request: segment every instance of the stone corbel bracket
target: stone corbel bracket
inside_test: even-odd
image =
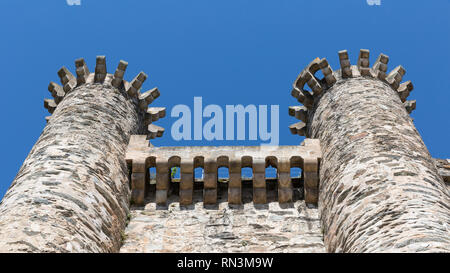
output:
[[[163,136],[164,128],[152,124],[159,119],[165,117],[166,111],[164,107],[148,107],[154,100],[161,95],[157,87],[143,93],[139,92],[148,75],[141,71],[130,83],[123,79],[128,63],[122,60],[119,63],[113,75],[107,73],[106,60],[105,56],[97,56],[96,61],[96,65],[94,73],[90,73],[87,64],[83,58],[75,60],[76,78],[66,67],[62,67],[58,72],[62,86],[54,82],[50,82],[48,89],[54,99],[44,99],[44,107],[52,114],[57,108],[58,104],[62,102],[65,96],[81,85],[90,84],[109,85],[123,92],[127,96],[134,101],[143,113],[144,117],[144,123],[148,130],[147,138],[152,139]],[[51,119],[51,115],[46,117],[47,122]]]
[[[194,169],[201,166],[204,171],[203,181],[204,185],[203,204],[215,204],[217,200],[218,167],[227,167],[229,171],[228,204],[242,204],[242,192],[241,169],[250,166],[253,170],[253,200],[255,204],[267,203],[267,196],[265,172],[266,167],[271,166],[277,169],[278,189],[278,201],[282,203],[291,202],[293,197],[293,188],[290,173],[292,167],[298,167],[303,170],[305,202],[309,204],[317,204],[318,200],[319,174],[319,166],[321,158],[321,150],[319,141],[315,139],[307,139],[299,146],[277,146],[276,148],[268,146],[226,146],[212,147],[208,146],[166,147],[154,147],[150,145],[145,136],[133,135],[130,140],[126,155],[126,160],[131,172],[131,178],[132,204],[143,205],[145,196],[145,187],[148,182],[148,168],[156,167],[156,204],[166,204],[170,185],[170,168],[175,167],[180,167],[180,184],[179,199],[181,205],[188,205],[192,203],[194,176]]]
[[[401,83],[402,79],[406,72],[402,66],[398,66],[387,74],[389,57],[384,54],[380,54],[371,68],[369,58],[371,53],[366,49],[361,49],[358,58],[357,65],[352,66],[350,62],[347,50],[343,50],[338,52],[341,69],[333,71],[326,59],[315,58],[299,75],[293,85],[291,95],[297,99],[303,106],[289,106],[289,115],[296,118],[301,121],[289,126],[291,133],[308,137],[307,129],[308,127],[308,113],[313,109],[315,101],[320,98],[322,93],[333,86],[339,80],[357,77],[369,77],[380,80],[388,84],[396,92],[403,103],[407,112],[410,113],[416,108],[416,100],[407,101],[407,99],[413,89],[413,84],[409,81]],[[323,77],[322,79],[317,78],[315,73],[321,70]],[[310,90],[305,89],[306,84]]]

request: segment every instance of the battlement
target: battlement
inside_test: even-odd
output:
[[[44,99],[44,107],[48,110],[50,114],[53,114],[57,108],[58,104],[62,102],[65,96],[70,93],[75,89],[84,85],[88,86],[93,85],[101,85],[115,88],[125,96],[134,102],[143,113],[144,117],[144,124],[148,129],[147,137],[151,139],[162,136],[165,129],[152,123],[165,116],[165,107],[148,107],[152,102],[160,96],[160,90],[156,87],[142,93],[140,91],[144,82],[148,77],[144,72],[140,72],[131,82],[124,80],[124,75],[128,66],[128,62],[121,60],[113,74],[109,74],[107,71],[105,56],[97,56],[94,73],[90,73],[89,69],[84,59],[80,58],[75,61],[76,75],[75,77],[66,67],[62,67],[58,72],[62,86],[54,82],[50,82],[48,89],[54,99]],[[47,122],[51,119],[51,115],[46,117]]]
[[[434,238],[446,238],[445,226],[448,218],[448,206],[439,204],[449,203],[449,194],[445,181],[445,168],[437,169],[409,115],[416,107],[416,100],[407,100],[413,88],[411,81],[402,82],[406,71],[402,66],[398,66],[388,73],[388,55],[380,54],[374,64],[370,67],[369,50],[361,49],[355,66],[351,64],[347,50],[338,51],[340,69],[334,71],[325,58],[316,58],[302,71],[294,82],[291,94],[303,105],[290,107],[288,113],[301,121],[290,126],[291,133],[320,140],[322,153],[320,172],[319,208],[325,243],[328,251],[347,252],[398,251],[415,252],[448,250],[449,244],[448,239],[438,240]],[[418,221],[423,226],[434,226],[438,228],[425,231],[418,227]],[[417,238],[424,238],[420,242]]]
[[[303,169],[304,185],[304,194],[306,203],[317,204],[319,180],[318,175],[320,161],[321,157],[320,144],[317,140],[307,139],[299,146],[228,146],[212,147],[208,146],[168,147],[154,147],[150,145],[145,136],[133,135],[130,140],[126,155],[126,160],[131,172],[132,203],[143,205],[145,194],[145,186],[149,181],[148,168],[156,167],[156,204],[166,204],[170,181],[170,171],[171,167],[180,167],[181,176],[179,196],[181,205],[188,205],[192,203],[192,197],[194,182],[194,169],[200,167],[204,169],[205,175],[203,179],[204,187],[203,204],[215,204],[217,200],[217,194],[218,168],[225,167],[229,169],[228,198],[228,204],[242,204],[242,186],[241,169],[247,167],[253,168],[253,202],[258,204],[267,202],[266,180],[265,173],[266,168],[271,166],[277,169],[278,189],[278,202],[283,203],[292,201],[293,190],[290,174],[291,168],[297,167]]]
[[[396,67],[390,73],[386,74],[388,67],[389,57],[383,53],[379,55],[371,68],[369,58],[371,53],[366,49],[361,49],[358,56],[357,65],[351,65],[347,50],[343,50],[338,52],[341,69],[333,70],[329,64],[326,58],[316,58],[301,72],[295,81],[291,93],[303,106],[293,106],[289,107],[289,114],[301,121],[293,124],[289,127],[292,134],[297,134],[301,136],[310,136],[307,132],[308,124],[308,112],[312,111],[315,105],[325,91],[347,79],[362,77],[377,79],[389,85],[399,96],[407,112],[410,113],[416,108],[416,100],[407,101],[407,99],[413,89],[413,84],[409,81],[401,83],[406,71],[401,65]],[[323,78],[319,79],[316,75],[319,70],[323,73]],[[309,86],[309,90],[304,86]]]
[[[448,186],[450,174],[449,160],[433,160],[409,115],[416,107],[415,100],[407,100],[414,87],[410,81],[402,82],[406,70],[400,65],[387,74],[389,57],[382,53],[370,67],[369,51],[361,49],[355,66],[350,64],[348,51],[339,51],[340,70],[333,70],[325,58],[316,58],[303,70],[294,82],[292,94],[302,105],[289,107],[289,114],[301,121],[290,126],[291,133],[308,137],[300,145],[284,146],[219,146],[155,147],[147,140],[162,136],[165,129],[153,124],[166,115],[166,108],[148,106],[161,95],[157,87],[140,93],[147,76],[143,71],[129,82],[123,79],[128,63],[120,61],[113,75],[108,73],[105,56],[98,56],[93,74],[83,59],[75,60],[76,76],[64,67],[57,72],[62,85],[51,82],[48,88],[54,99],[44,99],[44,106],[51,114],[43,131],[0,204],[0,251],[82,252],[175,251],[258,251],[403,252],[434,252],[450,250],[450,241],[448,237],[450,192]],[[219,176],[219,168],[228,168],[228,175],[225,179]],[[268,167],[276,169],[276,178],[265,174]],[[243,177],[244,168],[252,168],[252,177]],[[173,167],[180,169],[180,178],[174,178]],[[203,168],[201,178],[196,178],[196,168]],[[296,175],[292,168],[301,168],[301,176]]]

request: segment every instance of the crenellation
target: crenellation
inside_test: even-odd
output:
[[[80,58],[75,61],[76,70],[77,78],[77,85],[81,85],[86,83],[88,78],[90,75],[90,73],[84,58]]]
[[[157,137],[162,137],[165,130],[163,127],[158,126],[154,124],[149,124],[148,127],[148,137],[149,139],[153,139]]]
[[[371,72],[369,67],[370,63],[369,56],[370,58],[370,51],[366,49],[361,49],[359,55],[357,63],[357,66],[362,76],[371,76]]]
[[[322,60],[321,58],[319,65],[326,81],[329,87],[330,87],[337,82],[335,75],[334,77],[333,71],[331,67],[325,57]]]
[[[115,87],[111,85],[112,75],[106,73],[105,57],[97,57],[96,76],[90,74],[84,59],[75,60],[77,79],[65,66],[57,72],[63,86],[50,82],[48,88],[54,99],[45,99],[44,106],[53,115],[46,118],[47,124],[38,140],[31,151],[0,205],[0,226],[0,252],[118,252],[121,244],[121,234],[125,227],[131,193],[130,189],[129,172],[126,167],[125,153],[129,138],[141,148],[143,144],[141,137],[130,137],[145,131],[142,122],[146,113],[139,108],[136,101],[129,98],[123,86]],[[133,162],[132,182],[133,194],[137,200],[148,179],[144,162],[138,159]],[[38,233],[31,235],[28,231],[30,219],[41,229]],[[61,221],[61,214],[71,214],[68,221]],[[35,200],[41,200],[45,207],[38,206]],[[145,135],[143,139],[149,145]],[[35,190],[29,192],[30,187]]]
[[[291,177],[291,163],[289,157],[282,157],[278,158],[276,164],[277,168],[278,182],[278,203],[289,203],[293,201],[293,187]]]
[[[343,50],[338,52],[341,69],[341,74],[342,78],[350,78],[353,76],[352,73],[351,66],[348,53],[347,50]]]
[[[307,118],[308,114],[307,108],[304,106],[290,106],[289,109],[289,114],[290,116],[294,116],[296,119],[300,120],[305,123],[307,122]]]
[[[208,156],[204,158],[203,167],[204,165],[204,184],[203,201],[205,205],[209,205],[216,204],[217,200],[217,189],[218,173],[217,175],[218,165],[216,159],[213,157]]]
[[[292,90],[291,95],[296,98],[301,103],[306,107],[309,109],[310,108],[313,106],[314,100],[313,96],[309,92],[302,89],[297,89],[299,88],[295,87]]]
[[[127,93],[132,97],[139,97],[139,91],[142,85],[147,78],[147,75],[143,72],[141,72],[132,80],[127,88]]]
[[[301,136],[306,136],[307,123],[303,122],[304,121],[300,122],[290,125],[289,128],[292,134],[295,134]]]
[[[253,181],[253,203],[256,204],[263,204],[267,203],[266,182],[265,173],[266,167],[266,163],[265,158],[257,157],[253,158],[252,159]]]
[[[416,100],[408,100],[410,101],[405,101],[403,104],[405,108],[409,115],[410,114],[416,109]]]
[[[348,54],[346,50],[338,52],[342,70],[335,73],[337,81],[333,86],[323,85],[324,89],[320,96],[314,97],[314,104],[308,107],[306,122],[290,125],[291,132],[320,140],[323,158],[303,158],[305,201],[314,202],[310,198],[318,196],[318,207],[320,212],[325,244],[329,252],[431,252],[450,251],[449,230],[444,226],[450,226],[450,212],[446,204],[450,203],[450,194],[441,174],[437,170],[409,115],[416,106],[416,100],[406,100],[413,88],[411,81],[401,83],[406,70],[399,65],[386,76],[388,57],[381,53],[369,74],[369,51],[361,50],[357,65],[351,67],[348,58]],[[369,226],[380,224],[376,232],[367,232]],[[290,107],[290,114],[295,115],[295,108]],[[419,226],[433,227],[425,230]],[[316,191],[318,195],[308,194]]]
[[[413,88],[411,81],[402,82],[406,70],[400,65],[386,75],[389,57],[381,53],[371,68],[369,50],[361,48],[356,65],[351,65],[347,50],[339,51],[340,69],[333,71],[326,58],[316,58],[296,77],[291,94],[303,106],[290,106],[287,113],[300,121],[289,126],[291,133],[307,137],[300,145],[282,146],[218,146],[155,147],[148,140],[163,136],[165,129],[153,123],[166,116],[166,108],[148,106],[161,95],[157,87],[141,93],[147,75],[142,71],[130,82],[123,79],[128,63],[121,60],[114,74],[107,74],[105,56],[97,56],[95,73],[90,73],[84,58],[75,60],[76,78],[65,66],[58,71],[62,86],[50,81],[48,88],[54,99],[44,99],[44,106],[52,116],[46,117],[47,124],[0,204],[0,252],[126,252],[221,251],[280,252],[284,251],[347,252],[449,252],[450,200],[450,161],[431,158],[409,114],[416,108],[416,100],[407,100]],[[228,177],[218,177],[221,167],[228,168]],[[243,168],[252,168],[252,177],[243,176]],[[266,176],[269,167],[276,169],[276,177]],[[39,231],[30,232],[29,222],[39,226]],[[174,178],[173,167],[180,170],[180,178]],[[202,177],[196,177],[196,168],[203,168]],[[301,175],[294,174],[293,168],[301,168]],[[323,75],[321,79],[316,75],[320,69]]]
[[[241,175],[242,163],[238,158],[232,158],[232,160],[228,161],[228,157],[223,157],[221,158],[226,159],[226,163],[222,163],[222,166],[228,166],[229,170],[228,196],[228,203],[234,205],[238,205],[242,204],[242,179]]]
[[[373,72],[375,78],[377,78],[381,80],[385,80],[386,78],[386,74],[388,67],[389,57],[386,55],[382,53],[378,56],[378,57],[374,64],[372,68],[372,72]]]
[[[318,71],[316,70],[305,69],[300,75],[298,81],[295,85],[298,89],[303,90],[305,84],[306,84],[310,87],[312,91],[314,96],[318,95],[322,92],[322,88],[320,84],[311,72],[312,71]],[[318,64],[314,63],[316,64],[318,69]],[[309,91],[305,91],[303,92],[307,92]]]
[[[113,76],[112,82],[111,83],[114,87],[119,88],[123,83],[123,78],[126,71],[127,65],[128,67],[128,62],[121,60],[120,61]]]
[[[149,107],[147,111],[147,112],[150,116],[152,120],[152,121],[156,121],[160,119],[160,118],[164,118],[166,114],[166,108],[164,107]]]
[[[144,200],[145,192],[145,186],[148,179],[147,174],[146,164],[146,160],[145,158],[141,158],[139,159],[133,160],[132,164],[131,185],[131,199],[133,203],[141,204]]]
[[[168,159],[164,158],[158,157],[155,162],[156,168],[156,193],[155,202],[159,205],[161,205],[166,204],[168,196],[170,189],[170,170],[169,163]]]
[[[57,105],[54,100],[50,99],[44,99],[44,108],[46,108],[51,115],[55,110],[57,106]]]
[[[394,90],[397,90],[399,87],[403,77],[407,71],[400,65],[394,69],[387,75],[386,80],[391,86]]]
[[[94,83],[102,83],[105,81],[107,74],[106,61],[106,57],[104,56],[97,56],[96,60],[96,64],[94,78]]]
[[[61,83],[63,87],[63,89],[66,94],[73,90],[76,86],[77,85],[77,81],[75,77],[66,67],[62,67],[58,72],[58,75],[60,78]]]
[[[180,205],[187,205],[192,204],[193,187],[194,179],[194,162],[193,158],[188,157],[182,156],[179,164],[180,166],[180,186],[179,191]]]
[[[59,85],[51,81],[48,87],[48,90],[52,95],[54,99],[56,104],[58,104],[61,102],[65,95],[65,93],[62,87]]]
[[[305,196],[305,202],[308,204],[317,204],[319,195],[318,188],[319,190],[319,159],[312,157],[308,157],[303,159],[304,184]]]
[[[413,83],[412,85],[411,81],[406,81],[408,82],[401,83],[397,90],[399,96],[402,102],[405,102],[408,97],[413,89]]]
[[[156,167],[156,189],[157,203],[165,203],[170,182],[169,176],[170,168],[175,167],[181,167],[180,192],[180,204],[185,205],[190,204],[194,180],[193,169],[201,166],[205,172],[203,179],[205,200],[207,198],[206,204],[212,204],[217,195],[217,172],[219,167],[227,167],[229,171],[228,194],[228,203],[233,204],[242,204],[241,194],[242,186],[241,169],[250,166],[253,170],[253,204],[265,204],[267,196],[265,170],[269,165],[278,169],[283,175],[283,179],[280,183],[280,190],[281,202],[287,202],[292,199],[292,185],[290,181],[290,168],[295,167],[303,168],[304,157],[307,163],[305,177],[308,181],[308,190],[305,194],[308,203],[317,204],[317,190],[318,182],[312,172],[318,173],[318,166],[321,155],[319,142],[305,140],[304,144],[299,146],[280,146],[275,150],[269,147],[249,146],[245,147],[233,146],[210,147],[206,146],[192,147],[150,147],[144,142],[137,142],[137,137],[132,139],[128,148],[126,157],[128,165],[133,168],[133,163],[138,157],[140,162],[148,162],[146,168]],[[133,204],[140,204],[141,198],[133,200]],[[310,166],[315,164],[317,165],[315,169]],[[310,193],[316,196],[309,197]]]
[[[139,104],[142,110],[145,111],[145,110],[149,104],[153,102],[154,100],[160,96],[160,94],[158,88],[154,88],[152,89],[147,91],[139,95]]]

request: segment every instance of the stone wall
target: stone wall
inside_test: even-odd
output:
[[[434,159],[434,161],[438,170],[439,174],[441,175],[443,179],[447,184],[447,186],[450,186],[450,159]]]
[[[450,192],[442,177],[448,182],[448,160],[432,160],[408,113],[415,109],[415,101],[405,101],[413,87],[410,82],[400,84],[405,69],[398,67],[386,76],[387,57],[381,54],[373,68],[369,68],[368,50],[361,50],[357,66],[350,66],[347,52],[340,52],[341,70],[333,72],[325,59],[316,59],[301,74],[295,84],[293,94],[305,107],[290,107],[290,113],[302,121],[291,126],[292,133],[320,139],[322,154],[320,170],[319,209],[307,206],[304,199],[317,193],[317,156],[314,164],[302,163],[305,179],[301,187],[289,187],[289,198],[280,203],[276,181],[268,185],[263,204],[253,204],[255,188],[243,186],[239,172],[232,172],[234,179],[239,175],[243,204],[228,204],[228,186],[217,182],[216,170],[206,172],[209,181],[214,181],[214,202],[203,203],[205,190],[196,188],[192,172],[184,172],[177,192],[155,205],[158,182],[144,201],[145,191],[152,187],[147,184],[147,156],[129,163],[134,167],[127,169],[125,151],[131,135],[149,133],[148,138],[161,137],[164,129],[151,123],[165,115],[165,108],[146,108],[160,94],[155,88],[142,94],[138,91],[147,75],[140,73],[130,84],[122,80],[127,63],[121,61],[114,75],[107,74],[105,57],[98,57],[95,72],[91,74],[83,60],[76,60],[77,79],[64,67],[59,73],[63,87],[51,83],[49,88],[55,100],[45,100],[44,104],[52,116],[0,204],[0,252],[117,252],[188,252],[337,252],[450,252]],[[180,207],[180,190],[188,179],[191,198]],[[258,160],[257,183],[264,182],[264,162]],[[129,207],[131,185],[136,199],[147,205]],[[317,79],[314,75],[321,68],[325,79]],[[302,89],[307,82],[313,92]],[[315,197],[306,203],[313,204],[317,201]],[[259,187],[259,193],[266,192],[266,188]],[[177,188],[168,187],[164,193]],[[189,168],[196,165],[191,161]],[[284,180],[288,177],[286,168]]]
[[[131,206],[131,217],[123,238],[124,243],[119,252],[282,252],[325,252],[320,225],[317,208],[308,208],[303,200],[298,198],[299,191],[295,190],[296,198],[293,203],[281,204],[276,201],[276,190],[268,190],[268,204],[252,204],[252,187],[243,187],[243,205],[228,205],[226,184],[221,190],[219,186],[218,205],[203,205],[203,189],[195,190],[193,196],[193,204],[188,206],[180,206],[178,197],[175,193],[169,196],[167,206],[157,206],[155,202],[155,192],[150,193],[145,201],[146,206]]]
[[[400,78],[398,68],[384,80],[379,70],[365,72],[367,76],[362,76],[363,70],[358,67],[350,67],[344,60],[341,64],[345,74],[343,79],[341,71],[334,72],[337,81],[331,86],[322,81],[323,91],[316,92],[313,105],[308,115],[307,136],[320,139],[323,157],[320,169],[320,183],[319,205],[327,250],[333,252],[429,252],[450,251],[450,194],[412,121],[397,89]],[[389,82],[389,77],[395,78],[395,82]]]
[[[118,87],[111,86],[113,76],[106,73],[106,65],[103,58],[99,57],[97,61],[96,73],[89,74],[83,60],[77,72],[78,80],[64,68],[59,73],[64,87],[52,83],[50,88],[57,102],[46,100],[46,107],[50,106],[52,115],[38,140],[30,152],[13,182],[0,204],[0,252],[113,252],[119,250],[121,237],[129,211],[129,199],[130,195],[128,173],[125,157],[126,147],[131,134],[143,133],[142,124],[143,112],[139,110],[138,100],[128,95],[124,88],[119,72],[114,77]]]

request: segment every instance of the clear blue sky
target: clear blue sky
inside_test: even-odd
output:
[[[291,86],[298,73],[315,57],[327,57],[333,68],[338,69],[337,50],[348,49],[354,65],[360,48],[370,49],[372,63],[381,51],[390,56],[390,70],[401,63],[407,69],[405,80],[411,79],[416,87],[411,96],[417,100],[417,110],[412,114],[416,125],[433,157],[450,158],[450,148],[448,144],[450,133],[449,111],[450,95],[450,0],[420,1],[381,0],[381,6],[369,6],[365,0],[308,0],[155,0],[149,1],[125,0],[81,0],[81,6],[68,6],[65,0],[28,1],[22,0],[0,0],[1,68],[2,87],[1,112],[2,132],[0,136],[1,151],[0,196],[4,194],[45,125],[46,111],[43,106],[43,99],[50,97],[47,88],[49,81],[59,81],[56,72],[63,65],[74,71],[74,60],[83,56],[93,72],[96,55],[106,55],[108,69],[113,72],[119,60],[123,59],[129,62],[126,78],[130,80],[142,69],[150,76],[143,88],[159,87],[163,95],[153,104],[171,109],[176,104],[193,105],[193,96],[203,96],[203,104],[217,104],[225,108],[225,104],[280,104],[280,145],[298,144],[302,138],[290,134],[287,127],[296,120],[288,115],[288,106],[297,104],[290,94]],[[176,142],[167,133],[164,138],[154,141],[154,145],[258,145],[258,141],[224,142]],[[157,123],[169,130],[175,118],[168,117]]]

